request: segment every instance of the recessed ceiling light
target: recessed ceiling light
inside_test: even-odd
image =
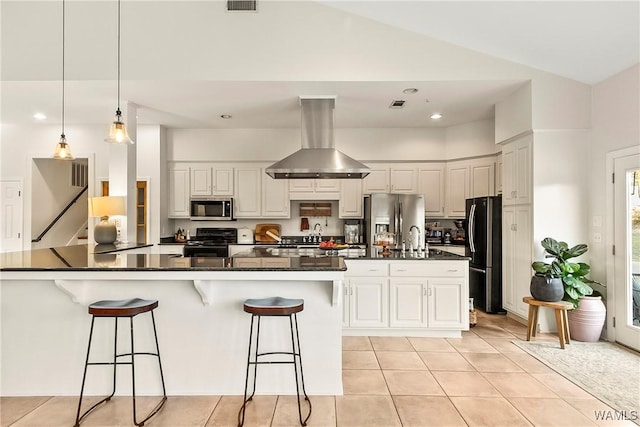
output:
[[[403,90],[403,93],[408,94],[413,94],[418,92],[418,89],[416,88],[407,88]]]
[[[430,116],[431,119],[438,119],[442,118],[442,114],[439,113],[435,113]]]
[[[231,115],[227,114],[223,114],[219,116],[223,119],[231,119],[232,117]]]
[[[39,120],[45,120],[47,118],[45,114],[41,113],[36,113],[33,115],[34,119]]]

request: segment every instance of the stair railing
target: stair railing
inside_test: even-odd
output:
[[[51,222],[37,238],[31,240],[32,243],[40,242],[46,234],[64,215],[77,201],[88,189],[88,185],[86,185],[62,210]]]

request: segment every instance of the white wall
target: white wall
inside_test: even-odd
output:
[[[539,131],[534,133],[533,166],[533,237],[534,247],[533,256],[534,260],[543,260],[545,255],[539,241],[546,237],[552,237],[561,241],[565,241],[571,246],[588,241],[587,226],[589,192],[586,185],[589,171],[583,166],[587,163],[590,131]]]
[[[335,129],[336,148],[361,161],[439,161],[491,154],[499,152],[494,143],[494,127],[493,120],[482,120],[446,128],[409,128]],[[300,149],[301,138],[299,129],[168,129],[167,133],[168,139],[168,161],[277,161]]]
[[[532,105],[531,84],[529,81],[509,97],[495,104],[495,142],[499,143],[527,131],[532,129]]]
[[[605,203],[606,186],[612,182],[606,174],[605,154],[609,152],[628,147],[638,146],[640,142],[640,130],[639,126],[640,108],[640,65],[637,64],[608,79],[593,86],[592,91],[592,138],[587,166],[590,194],[589,219],[599,215],[603,223],[603,227],[595,227],[589,220],[589,235],[598,232],[606,237],[604,224],[608,208]],[[607,269],[605,262],[608,251],[605,238],[600,244],[590,240],[590,264],[592,268],[592,279],[606,283]]]
[[[446,137],[446,143],[445,147],[446,151],[446,160],[477,156],[501,152],[501,147],[495,144],[495,125],[494,120],[482,120],[449,127],[445,129]]]

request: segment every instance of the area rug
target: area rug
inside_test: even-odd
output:
[[[528,341],[515,340],[513,343],[571,381],[584,389],[614,409],[622,412],[640,414],[640,354],[627,349],[621,346],[607,342],[590,343],[574,341],[565,346],[564,350],[560,348],[558,342]]]

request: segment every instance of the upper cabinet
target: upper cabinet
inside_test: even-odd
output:
[[[380,193],[392,193],[413,194],[418,192],[418,171],[415,164],[396,164],[392,165],[377,164],[373,165],[368,165],[370,168],[370,173],[363,181],[363,194]]]
[[[470,197],[479,197],[495,195],[495,156],[469,160],[470,193]]]
[[[339,218],[363,218],[363,202],[362,181],[358,179],[344,179],[341,183],[340,197],[339,202]]]
[[[233,182],[234,174],[232,167],[210,164],[191,165],[191,196],[233,196],[234,188]]]
[[[171,218],[185,218],[190,216],[189,208],[190,188],[190,170],[188,166],[184,164],[171,164],[169,167],[169,197],[168,216]]]
[[[289,180],[285,179],[275,179],[265,173],[263,168],[262,171],[261,177],[262,185],[262,211],[261,216],[265,218],[290,218]]]
[[[460,218],[465,218],[465,202],[470,193],[469,186],[470,181],[469,176],[469,164],[465,161],[447,162],[446,171],[446,187],[445,214],[447,217]]]
[[[264,173],[264,167],[256,166],[240,166],[235,168],[234,183],[235,187],[234,214],[235,218],[290,218],[289,185],[289,180],[283,179],[274,179]]]
[[[440,217],[444,216],[445,210],[445,167],[444,163],[434,163],[420,166],[418,170],[418,183],[419,193],[424,196],[425,206],[425,217]]]
[[[341,180],[337,179],[292,179],[287,181],[289,182],[289,194],[290,200],[338,200],[340,196]]]
[[[488,156],[481,158],[448,162],[446,166],[445,192],[446,196],[445,201],[445,217],[462,218],[465,216],[465,202],[466,198],[491,196],[495,195],[495,156]]]
[[[531,203],[531,136],[529,135],[503,145],[502,152],[502,184],[503,204],[508,205]]]

